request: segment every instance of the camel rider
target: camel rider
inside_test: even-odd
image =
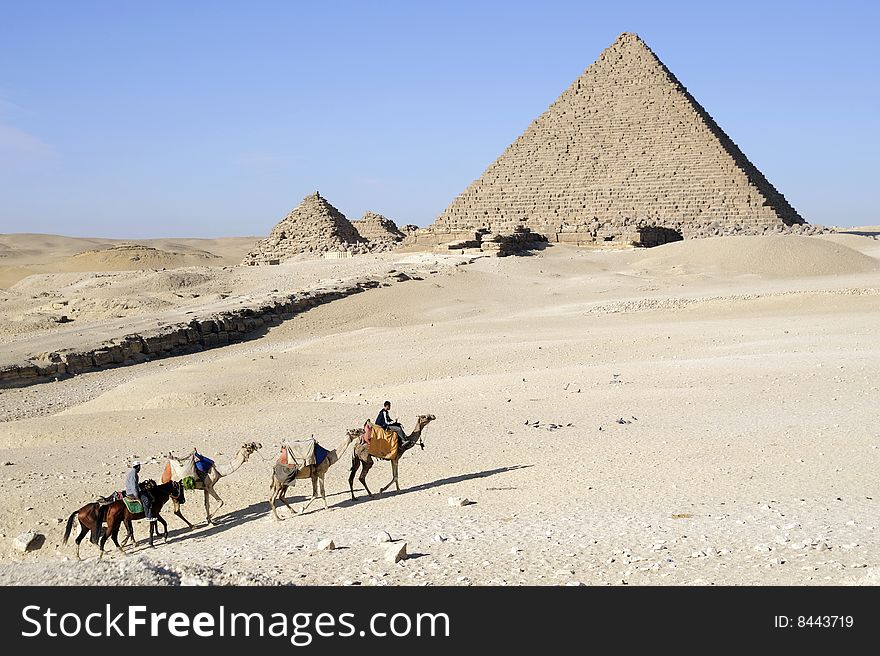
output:
[[[407,442],[407,437],[400,423],[392,419],[390,415],[391,406],[391,402],[386,400],[374,423],[384,429],[395,432],[398,436],[401,442]]]
[[[126,477],[125,483],[126,495],[139,500],[143,506],[145,517],[150,521],[156,521],[152,514],[152,506],[153,500],[148,490],[146,490],[140,485],[139,478],[139,473],[141,465],[139,461],[135,459],[132,463],[131,468]]]

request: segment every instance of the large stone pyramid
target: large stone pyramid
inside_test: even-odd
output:
[[[316,192],[304,198],[302,202],[275,226],[267,238],[259,241],[251,252],[244,259],[243,264],[262,264],[277,263],[296,255],[305,253],[318,254],[330,251],[349,251],[357,253],[367,252],[366,243],[345,216]]]
[[[636,34],[624,33],[474,182],[437,219],[434,225],[420,232],[416,241],[427,244],[473,239],[475,229],[510,234],[519,226],[545,236],[551,241],[585,244],[611,241],[649,245],[675,239],[726,234],[752,234],[801,228],[805,221],[759,171]]]

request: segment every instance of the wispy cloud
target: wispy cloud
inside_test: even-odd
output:
[[[0,96],[0,167],[6,170],[24,165],[30,165],[47,161],[57,157],[57,153],[54,148],[36,136],[14,125],[10,117],[29,114],[27,109]]]

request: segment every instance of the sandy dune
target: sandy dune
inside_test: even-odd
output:
[[[80,504],[120,486],[129,460],[138,456],[148,477],[159,477],[164,453],[196,447],[225,464],[244,440],[262,441],[263,451],[217,487],[226,502],[216,525],[187,533],[173,516],[171,540],[153,550],[139,545],[121,570],[118,582],[168,582],[168,573],[201,567],[195,579],[324,584],[803,584],[876,583],[879,571],[877,469],[879,465],[880,277],[876,239],[857,236],[723,238],[671,244],[651,250],[593,251],[553,246],[528,258],[479,259],[469,266],[439,269],[427,279],[370,291],[314,309],[273,329],[261,340],[0,393],[0,455],[0,476],[0,532],[5,543],[28,527],[47,533],[46,546],[27,557],[1,552],[0,582],[95,581],[95,563],[71,564],[72,547],[58,547],[67,515]],[[386,397],[409,429],[418,413],[434,413],[438,419],[424,431],[425,450],[414,449],[401,460],[401,493],[348,498],[348,451],[326,476],[330,509],[272,521],[266,502],[271,461],[281,440],[316,436],[328,449],[341,444],[345,430],[374,416]],[[412,557],[396,566],[385,561],[374,537],[381,529],[406,542]],[[377,463],[368,479],[374,492],[391,478],[388,463]],[[203,519],[201,492],[189,495],[183,511],[192,520]],[[327,262],[301,262],[297,276],[322,277]],[[315,549],[323,536],[346,548],[327,553]],[[460,508],[447,505],[450,496],[464,496],[476,502]],[[291,493],[298,506],[308,488],[298,483]],[[285,267],[264,267],[261,275],[281,275]],[[83,553],[93,558],[97,550],[85,543]]]
[[[16,234],[0,234],[0,288],[8,288],[27,276],[44,273],[96,271],[110,271],[171,268],[186,266],[213,265],[217,266],[238,264],[257,238],[119,240],[92,238],[75,238],[53,235],[20,233]]]

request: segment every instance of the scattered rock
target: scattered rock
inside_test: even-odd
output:
[[[17,551],[23,553],[39,549],[45,541],[45,536],[34,531],[28,531],[17,536],[13,541],[12,546]]]
[[[448,497],[448,506],[459,507],[466,506],[475,503],[466,497]]]
[[[337,547],[332,539],[323,539],[318,542],[316,546],[317,550],[333,550]]]
[[[392,563],[396,563],[407,558],[407,546],[406,542],[402,542],[398,543],[390,543],[386,549],[385,556],[386,561]]]
[[[376,539],[377,543],[381,544],[386,543],[393,541],[389,533],[385,531],[381,531],[377,534]]]

